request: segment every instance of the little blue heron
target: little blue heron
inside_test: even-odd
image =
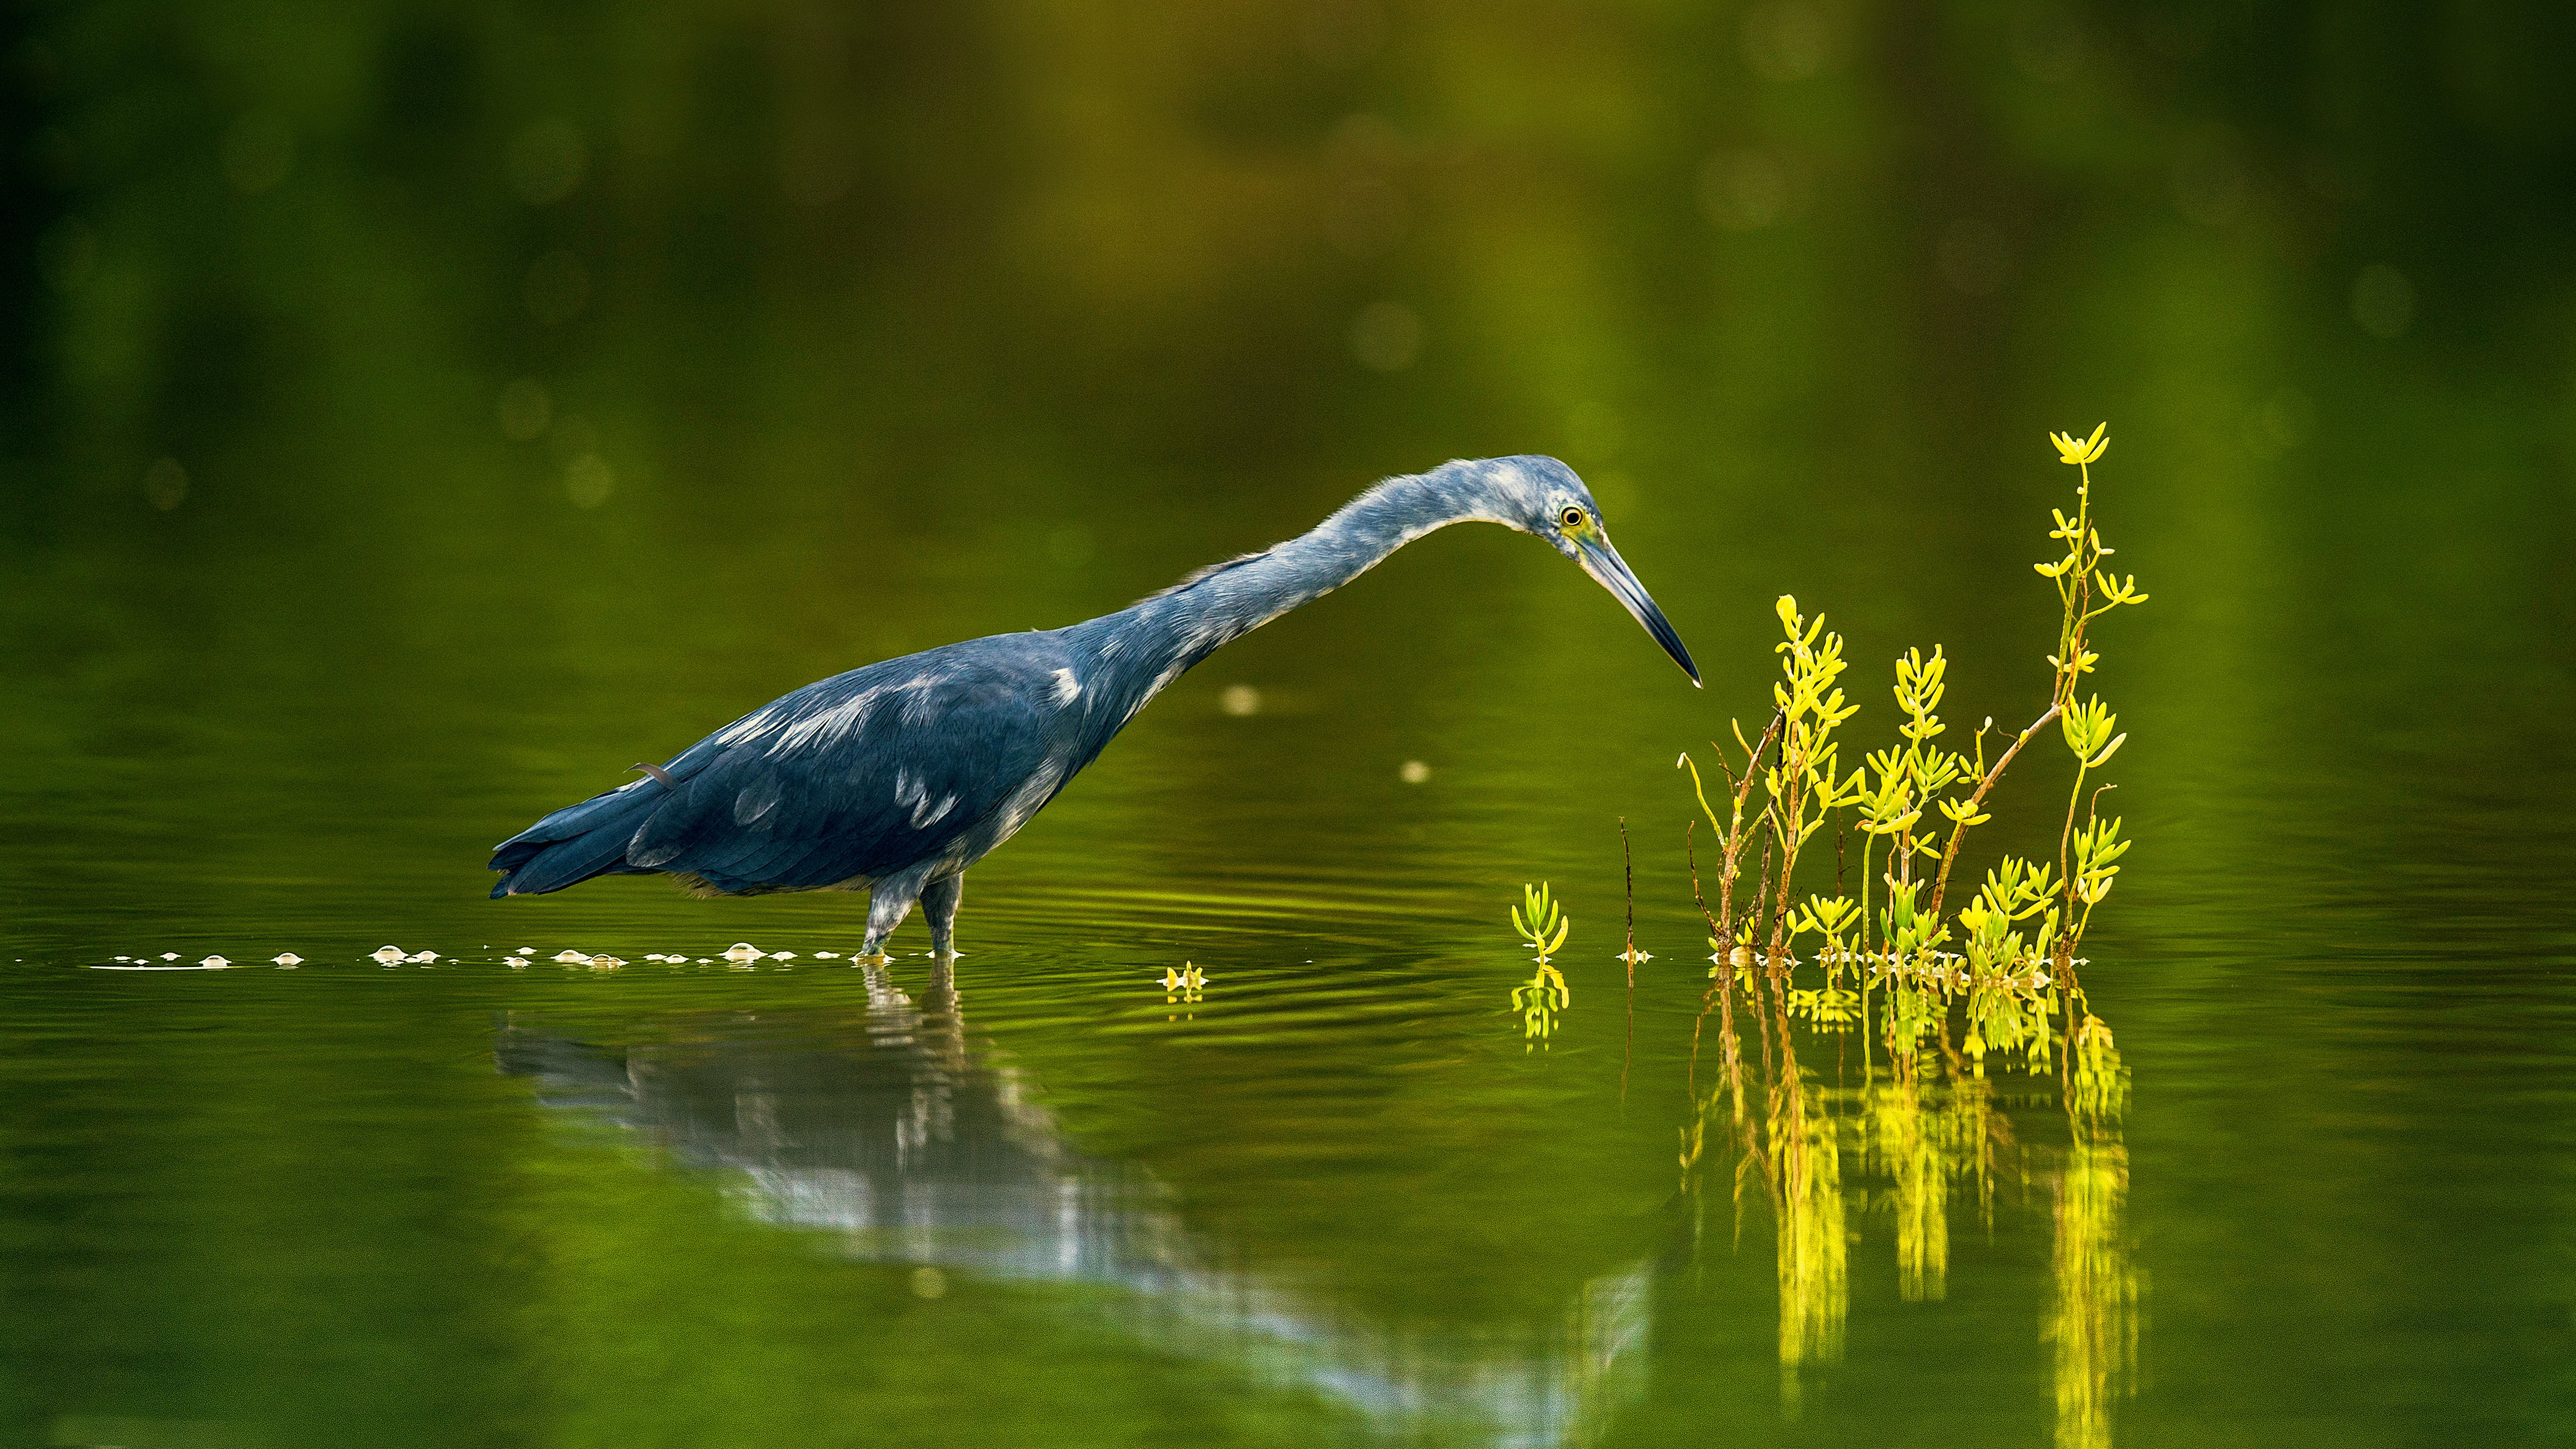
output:
[[[600,875],[669,873],[698,895],[870,889],[863,957],[874,959],[917,901],[924,905],[937,955],[951,955],[964,871],[1019,830],[1163,687],[1221,646],[1356,577],[1408,542],[1451,523],[1485,520],[1535,535],[1576,563],[1623,603],[1694,682],[1699,676],[1678,636],[1610,542],[1593,496],[1573,471],[1551,457],[1525,456],[1452,463],[1375,484],[1303,536],[1202,570],[1126,609],[1061,629],[990,636],[866,666],[798,689],[715,732],[640,779],[549,815],[496,848],[489,867],[504,873],[492,896],[547,894]]]

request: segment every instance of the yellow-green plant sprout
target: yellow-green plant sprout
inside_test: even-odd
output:
[[[1772,685],[1781,729],[1777,762],[1760,773],[1768,803],[1759,819],[1769,827],[1779,866],[1773,900],[1756,902],[1757,910],[1768,908],[1770,929],[1763,962],[1775,978],[1786,975],[1794,869],[1800,853],[1833,810],[1856,804],[1862,797],[1864,775],[1856,768],[1847,778],[1839,775],[1836,730],[1859,710],[1834,682],[1846,668],[1841,635],[1826,632],[1821,614],[1809,621],[1799,610],[1794,596],[1782,595],[1774,607],[1787,638],[1774,649],[1782,658],[1783,678]]]
[[[1570,930],[1570,917],[1564,914],[1552,897],[1548,884],[1543,882],[1535,886],[1525,885],[1523,903],[1511,909],[1513,924],[1517,933],[1536,950],[1538,961],[1543,965],[1561,948]]]
[[[2074,519],[2052,509],[2056,525],[2050,536],[2066,545],[2066,554],[2053,562],[2035,564],[2035,570],[2053,581],[2061,598],[2062,614],[2058,651],[2046,657],[2056,672],[2051,706],[2062,713],[2065,741],[2080,762],[2061,834],[2062,907],[2069,918],[2074,917],[2080,873],[2071,868],[2071,847],[2086,774],[2107,762],[2127,737],[2114,733],[2116,719],[2097,695],[2081,706],[2074,699],[2078,678],[2094,671],[2100,656],[2089,647],[2090,622],[2120,607],[2144,603],[2150,596],[2138,590],[2134,574],[2121,580],[2101,565],[2116,550],[2104,544],[2091,512],[2089,466],[2107,451],[2106,422],[2080,443],[2069,434],[2051,434],[2062,463],[2079,468],[2078,509]],[[2060,942],[2060,966],[2071,971],[2074,934]]]

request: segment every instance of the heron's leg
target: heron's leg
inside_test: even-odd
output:
[[[878,960],[884,956],[884,942],[907,916],[921,893],[920,882],[898,876],[877,881],[872,886],[867,930],[860,956],[868,960]]]
[[[962,897],[962,872],[928,883],[922,891],[921,902],[932,933],[933,955],[942,957],[954,956],[954,923]]]

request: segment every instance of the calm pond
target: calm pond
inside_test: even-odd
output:
[[[863,148],[838,173],[737,158],[685,117],[605,119],[503,65],[461,113],[480,169],[441,170],[402,78],[448,52],[397,36],[384,116],[184,144],[186,115],[145,122],[198,179],[88,180],[56,197],[48,300],[24,322],[0,602],[0,1440],[63,1446],[1140,1444],[2365,1446],[2563,1442],[2576,1428],[2576,694],[2564,363],[2488,343],[2529,283],[2429,244],[2353,298],[2361,244],[2256,245],[2268,213],[2175,212],[2165,174],[2072,183],[2023,155],[1996,185],[2059,200],[1961,244],[1892,214],[1830,146],[1799,217],[1703,215],[1700,124],[1640,117],[1615,154],[1526,146],[1502,111],[1252,96],[1287,188],[1015,149],[965,81],[904,91],[910,155],[996,179],[968,192]],[[1185,676],[969,883],[952,972],[914,917],[885,966],[856,966],[856,898],[691,899],[644,877],[489,902],[492,844],[809,679],[957,639],[1085,619],[1311,523],[1379,475],[1523,450],[1571,462],[1708,679],[1696,692],[1609,597],[1531,540],[1474,525],[1440,532]],[[1954,739],[2027,722],[2049,698],[2048,514],[2073,488],[2043,434],[2112,420],[2094,477],[2105,534],[2154,597],[2099,624],[2100,686],[2129,735],[2103,801],[2137,843],[2085,942],[2085,985],[2118,1044],[2087,1097],[2000,1058],[1898,1078],[1871,1037],[1710,1004],[1709,950],[1683,856],[1694,801],[1675,756],[1767,718],[1783,592],[1849,639],[1847,765],[1895,740],[1890,661],[1943,645]],[[2052,729],[2004,781],[1961,869],[2053,849],[2072,768]],[[1542,880],[1570,911],[1565,1007],[1534,1041],[1511,997],[1532,970],[1506,912]],[[1400,192],[1394,233],[1276,230],[1301,168]],[[1162,228],[1155,199],[1187,183],[1224,222]],[[1622,820],[1635,859],[1633,992],[1622,949]],[[1258,130],[1204,96],[1190,126]]]

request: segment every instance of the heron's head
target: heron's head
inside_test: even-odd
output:
[[[1518,456],[1472,464],[1479,486],[1490,494],[1496,520],[1546,540],[1617,598],[1698,686],[1700,675],[1673,627],[1611,543],[1599,505],[1581,479],[1562,462],[1546,456]]]

